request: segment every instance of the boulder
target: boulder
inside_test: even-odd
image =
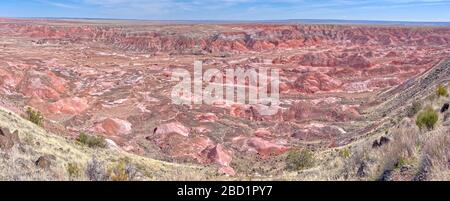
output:
[[[367,170],[367,165],[364,161],[362,162],[361,162],[358,168],[356,176],[357,175],[359,177],[364,177],[368,175]]]
[[[443,113],[449,110],[450,104],[449,103],[445,103],[441,109],[440,112]]]
[[[1,128],[0,126],[0,150],[9,150],[16,144],[20,143],[20,141],[17,130],[14,132],[12,134],[8,128]]]
[[[46,155],[47,156],[42,156],[38,158],[35,162],[35,165],[40,168],[42,169],[46,169],[50,168],[51,164],[51,161],[55,159],[55,157],[54,156]]]
[[[383,138],[382,136],[379,140],[375,140],[372,145],[372,148],[378,148],[389,143],[391,140],[388,138],[383,136]]]

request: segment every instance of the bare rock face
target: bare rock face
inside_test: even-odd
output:
[[[206,152],[207,157],[210,161],[220,165],[223,166],[229,166],[232,160],[232,158],[231,153],[227,150],[226,150],[224,146],[220,144],[217,145],[210,149],[205,149],[204,152]]]
[[[161,136],[159,135],[164,135],[172,133],[178,134],[182,136],[188,137],[190,132],[190,130],[180,123],[174,122],[170,123],[169,123],[161,125],[154,129],[154,135]]]
[[[48,110],[49,113],[56,114],[70,114],[74,115],[75,114],[79,114],[83,112],[89,108],[89,105],[87,99],[85,98],[73,97],[75,98],[70,98],[62,99],[54,103],[52,103],[47,106]]]
[[[356,68],[367,68],[372,66],[371,62],[363,56],[359,55],[351,55],[353,56],[349,56],[346,60],[346,64],[348,64],[348,66]]]
[[[115,136],[127,135],[131,133],[132,129],[132,124],[129,122],[125,120],[114,118],[106,118],[106,119],[102,121],[95,126],[95,130],[98,132],[103,133],[110,135]]]
[[[207,113],[205,114],[201,114],[196,116],[196,119],[201,122],[214,122],[218,120],[218,117],[213,113]]]
[[[312,124],[304,127],[295,131],[291,136],[302,141],[306,141],[325,140],[332,141],[339,138],[339,137],[347,133],[341,128],[334,126],[320,124],[316,124],[316,125]]]
[[[6,151],[10,150],[14,145],[20,143],[20,142],[17,129],[15,132],[13,132],[12,134],[8,128],[0,128],[0,149]]]
[[[299,92],[308,93],[315,93],[321,91],[330,91],[334,90],[339,89],[342,84],[339,80],[333,78],[323,73],[317,72],[307,72],[298,77],[295,83],[296,88]]]
[[[220,168],[219,168],[218,172],[219,174],[223,174],[231,176],[235,176],[236,174],[235,170],[234,169],[230,167],[225,166]]]
[[[163,153],[173,158],[183,160],[193,160],[200,163],[204,164],[208,164],[212,162],[205,153],[205,150],[209,150],[210,148],[215,146],[214,142],[207,137],[203,136],[190,137],[186,137],[179,134],[173,133],[169,133],[169,134],[162,136],[159,138],[155,139],[155,142],[159,147]]]
[[[351,107],[342,107],[335,103],[327,103],[314,105],[313,103],[301,102],[294,105],[287,111],[283,113],[284,119],[289,120],[297,119],[310,120],[324,119],[329,122],[333,122],[353,120],[358,119],[359,113],[355,108]]]
[[[289,147],[288,147],[281,145],[276,144],[258,137],[253,137],[249,138],[245,137],[237,137],[233,139],[234,143],[241,147],[241,149],[246,151],[249,152],[257,153],[261,158],[267,158],[271,156],[274,156],[282,154],[289,150]]]
[[[35,71],[29,71],[26,75],[25,79],[22,81],[20,86],[18,86],[23,94],[29,97],[33,97],[45,100],[57,100],[61,97],[61,93],[63,93],[67,90],[62,79],[56,76],[53,72],[49,71],[47,73],[43,72]]]
[[[268,130],[265,128],[261,128],[257,129],[254,133],[255,136],[260,137],[267,137],[272,135],[272,133]]]

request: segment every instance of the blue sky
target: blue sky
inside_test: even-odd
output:
[[[65,17],[98,18],[142,19],[161,20],[270,20],[293,19],[335,19],[358,20],[380,20],[403,21],[450,21],[450,0],[0,0],[0,16],[5,17]]]

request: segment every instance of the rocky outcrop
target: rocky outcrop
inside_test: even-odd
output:
[[[241,150],[258,154],[261,158],[267,158],[271,156],[274,156],[282,154],[289,150],[289,147],[283,145],[279,145],[275,143],[268,141],[258,137],[237,137],[232,139],[232,141],[239,146]]]
[[[125,120],[114,118],[107,118],[96,124],[95,128],[94,128],[96,132],[103,133],[107,134],[108,135],[116,136],[127,135],[131,133],[132,129],[132,124],[129,122]]]
[[[135,51],[156,52],[168,52],[188,54],[201,53],[218,53],[252,51],[261,51],[275,49],[296,48],[309,45],[338,43],[343,44],[350,43],[360,45],[377,45],[384,46],[413,44],[430,45],[450,45],[450,32],[449,28],[431,29],[412,29],[401,27],[392,28],[388,27],[341,26],[331,25],[230,25],[222,27],[237,28],[245,31],[230,32],[226,31],[197,34],[189,31],[180,32],[172,31],[131,32],[127,27],[120,28],[87,26],[72,27],[39,25],[35,26],[24,23],[2,24],[13,32],[20,33],[36,38],[43,38],[60,43],[72,43],[86,41],[102,41],[122,49]],[[351,66],[369,65],[359,55],[349,60]],[[324,63],[311,61],[317,59],[308,56],[304,62],[308,64],[333,64],[333,62]]]
[[[51,164],[52,164],[52,160],[55,160],[55,157],[50,155],[40,156],[35,162],[35,165],[40,168],[42,169],[46,169],[50,168]]]
[[[213,162],[222,166],[229,166],[232,160],[232,158],[231,153],[227,150],[226,150],[224,146],[220,144],[218,144],[210,149],[206,149],[202,151],[207,155],[207,159]]]
[[[200,122],[214,122],[218,120],[218,117],[213,113],[207,113],[205,114],[201,114],[196,116],[196,119]]]
[[[340,88],[342,84],[341,81],[338,80],[327,75],[323,73],[317,72],[306,72],[299,76],[295,82],[295,87],[299,92],[308,93],[315,93],[321,91],[329,91],[336,90]]]
[[[88,102],[86,98],[72,97],[74,98],[68,98],[62,99],[56,102],[52,103],[47,106],[47,109],[48,113],[55,114],[73,114],[71,115],[79,114],[83,112],[89,108],[89,106]]]
[[[172,133],[182,135],[180,136],[188,137],[190,133],[190,129],[186,128],[185,126],[180,123],[174,122],[170,123],[169,123],[161,125],[155,128],[153,132],[154,134],[154,135],[158,136],[170,134]]]

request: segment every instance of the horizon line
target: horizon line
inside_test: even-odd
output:
[[[189,20],[171,19],[150,19],[128,18],[98,18],[86,17],[88,18],[80,17],[16,17],[0,16],[0,18],[7,19],[16,19],[57,20],[88,20],[96,21],[94,20],[117,21],[130,21],[153,22],[186,22],[221,23],[286,23],[296,23],[300,22],[304,23],[321,24],[327,23],[328,24],[359,24],[398,25],[411,25],[446,26],[450,26],[450,21],[417,21],[395,20],[380,20],[340,19],[315,19],[311,18],[287,19],[267,19],[245,20],[237,20],[215,19],[193,19]]]

